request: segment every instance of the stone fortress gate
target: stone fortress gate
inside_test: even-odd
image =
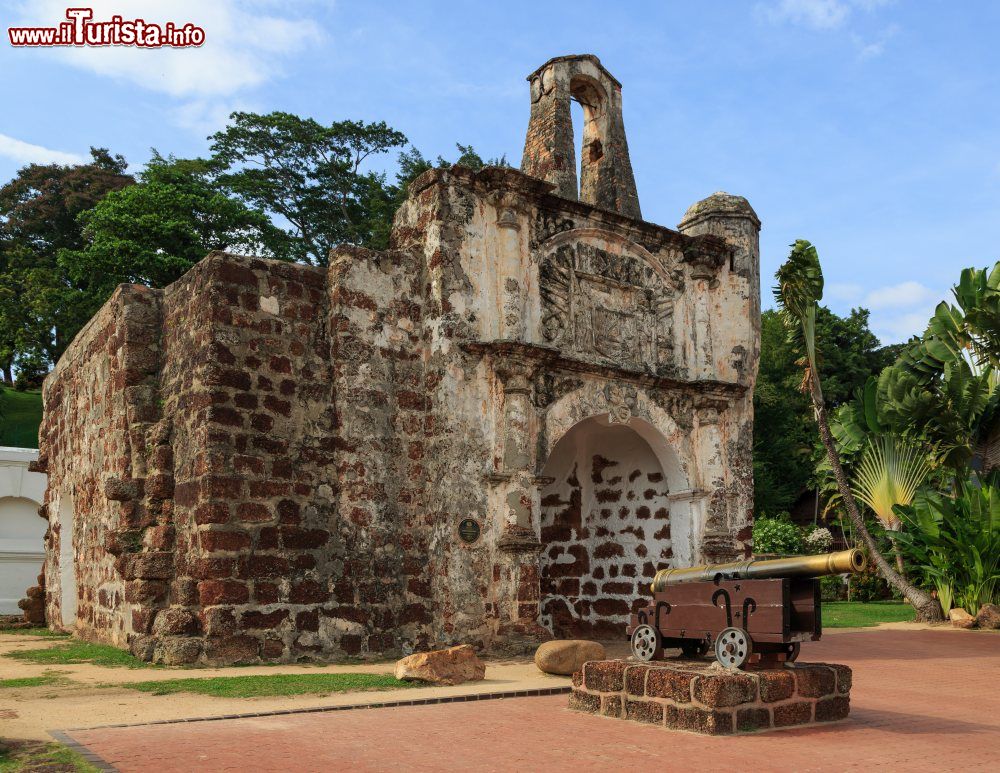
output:
[[[168,663],[231,663],[392,654],[453,642],[512,649],[551,634],[623,635],[627,614],[645,600],[656,567],[732,559],[748,553],[752,496],[752,394],[759,354],[759,220],[744,198],[718,193],[690,207],[676,231],[642,220],[624,132],[620,85],[592,55],[553,58],[530,76],[531,111],[522,168],[434,169],[417,178],[396,218],[388,252],[339,247],[325,269],[214,252],[165,290],[123,284],[74,341],[45,383],[39,470],[47,472],[46,596],[49,625],[130,649],[141,658]],[[583,145],[577,165],[569,100],[584,105]]]

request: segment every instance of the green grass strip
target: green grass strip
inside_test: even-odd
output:
[[[98,769],[86,761],[83,757],[66,747],[56,743],[36,741],[5,741],[0,738],[0,773],[19,773],[29,771],[72,771],[76,773],[97,773]]]
[[[37,676],[35,677],[29,677],[9,679],[0,679],[0,689],[11,688],[27,688],[53,684],[60,681],[58,677],[52,676]]]
[[[128,683],[120,686],[158,695],[186,692],[219,697],[240,698],[320,694],[339,692],[380,690],[409,688],[417,685],[411,682],[400,681],[388,674],[356,673],[324,673],[320,674],[289,674],[196,678]]]
[[[898,622],[913,622],[915,615],[914,609],[908,604],[889,602],[866,603],[858,602],[825,602],[822,608],[823,628],[871,627],[881,623]]]
[[[6,653],[7,657],[28,662],[50,665],[55,664],[59,665],[85,663],[109,667],[146,668],[154,666],[136,658],[127,652],[108,645],[77,641],[72,641],[44,649],[22,650]]]

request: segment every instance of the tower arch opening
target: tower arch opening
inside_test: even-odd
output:
[[[672,463],[643,436],[657,430],[634,418],[627,424],[610,423],[606,414],[579,421],[555,444],[542,472],[550,481],[541,492],[540,623],[560,637],[587,636],[598,637],[621,636],[629,616],[648,597],[648,585],[657,569],[671,565],[673,557],[669,493],[674,470],[664,469]]]

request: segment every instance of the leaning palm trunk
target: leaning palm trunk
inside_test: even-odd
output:
[[[943,619],[940,604],[928,594],[916,587],[891,566],[879,550],[861,515],[840,461],[834,438],[830,432],[820,383],[814,368],[809,367],[809,388],[814,407],[821,440],[826,450],[829,462],[846,510],[857,534],[865,545],[879,571],[891,586],[898,590],[915,609],[917,621],[937,621]]]
[[[775,299],[792,325],[792,331],[801,342],[806,353],[804,386],[808,389],[813,402],[822,443],[826,449],[831,468],[849,517],[857,534],[865,545],[882,575],[913,605],[919,620],[942,620],[941,608],[928,594],[915,587],[896,571],[881,554],[860,513],[840,461],[834,440],[829,428],[817,366],[815,343],[815,327],[816,309],[823,292],[823,277],[817,251],[807,240],[797,240],[793,245],[787,261],[776,272],[778,284],[775,290]]]

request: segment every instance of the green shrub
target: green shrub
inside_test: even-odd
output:
[[[802,552],[803,548],[801,532],[797,526],[792,523],[788,513],[781,513],[775,517],[760,516],[755,520],[753,528],[753,549],[755,553],[797,554]]]
[[[842,575],[833,575],[831,576],[825,576],[820,578],[821,599],[825,602],[841,601],[847,599],[847,592],[848,586],[844,581]]]
[[[896,537],[906,560],[920,573],[924,586],[935,588],[945,616],[953,604],[975,615],[982,604],[1000,602],[1000,488],[987,485],[978,489],[966,483],[959,486],[959,495],[953,498],[938,492],[926,490],[920,491],[909,506],[897,506],[896,511],[903,521],[904,529]]]
[[[869,559],[868,568],[863,572],[849,576],[849,601],[868,602],[892,600],[895,594],[886,581],[871,564]]]

